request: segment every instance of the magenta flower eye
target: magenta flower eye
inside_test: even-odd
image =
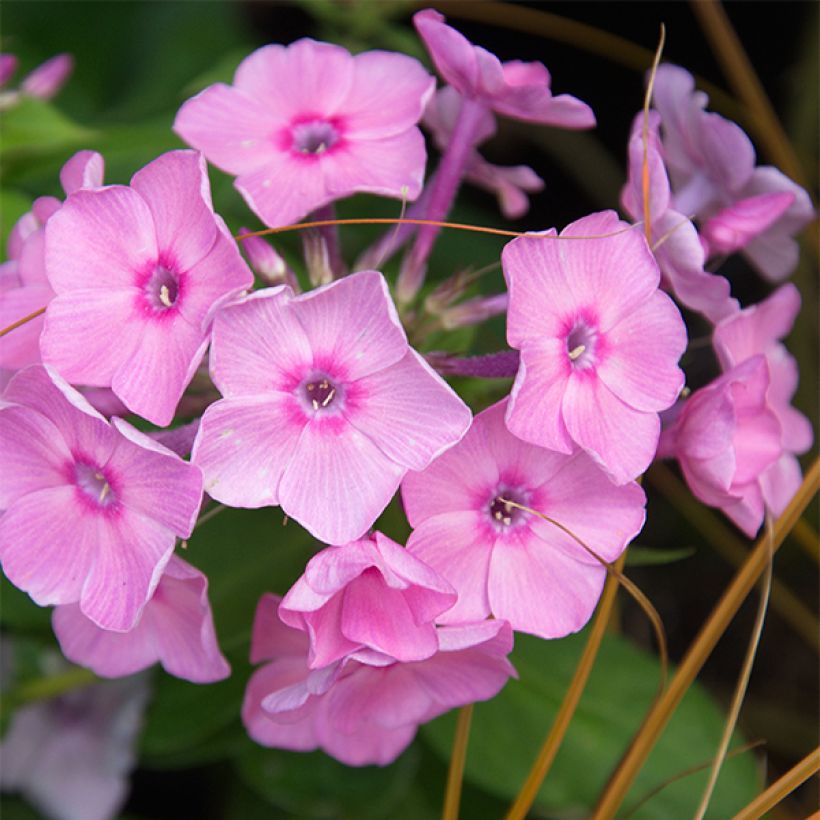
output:
[[[74,485],[81,491],[84,501],[93,507],[106,510],[117,502],[117,495],[112,488],[112,482],[103,468],[93,464],[79,462],[74,465],[73,472]]]
[[[596,350],[599,340],[598,330],[582,319],[578,319],[573,325],[566,339],[567,356],[575,368],[581,370],[593,367],[596,360]]]
[[[337,387],[326,376],[320,379],[314,380],[307,383],[304,388],[305,395],[314,410],[318,410],[326,408],[333,403],[337,396]]]
[[[300,154],[319,155],[333,148],[340,139],[340,133],[331,122],[323,120],[315,120],[297,124],[291,127],[291,135],[293,143],[293,149]]]
[[[161,312],[165,311],[176,306],[180,294],[181,284],[179,277],[175,272],[161,265],[157,265],[146,283],[144,290],[147,302],[151,308]]]

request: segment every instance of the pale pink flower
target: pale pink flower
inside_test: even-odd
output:
[[[761,481],[765,472],[779,461],[783,452],[781,441],[782,431],[776,415],[768,405],[766,397],[769,386],[769,373],[765,356],[757,355],[743,362],[688,398],[672,424],[664,430],[659,449],[660,457],[677,457],[687,482],[694,495],[707,505],[719,508],[749,537],[754,537],[763,521],[765,505]]]
[[[430,568],[382,533],[376,532],[372,537],[325,549],[310,560],[303,574],[286,595],[280,607],[279,616],[287,625],[306,631],[310,637],[309,665],[311,669],[325,666],[363,648],[369,648],[391,656],[399,661],[416,661],[431,657],[438,649],[434,619],[454,604],[457,596],[454,590]]]
[[[362,536],[391,499],[407,469],[422,469],[465,434],[471,419],[470,410],[409,345],[381,273],[365,270],[295,298],[286,287],[259,291],[220,312],[215,321],[210,362],[213,380],[225,398],[206,409],[191,459],[204,470],[207,493],[224,504],[242,507],[280,506],[324,543],[343,544]]]
[[[740,311],[716,326],[713,341],[722,368],[726,371],[761,353],[765,357],[769,373],[769,384],[765,400],[781,425],[783,453],[779,460],[761,475],[761,484],[764,500],[775,516],[781,514],[802,482],[801,470],[795,455],[808,451],[813,441],[812,425],[804,415],[790,405],[796,390],[799,377],[797,362],[780,341],[788,335],[800,308],[800,294],[793,285],[788,284],[781,287],[762,302]]]
[[[102,677],[120,677],[138,672],[159,662],[169,674],[197,683],[208,683],[224,679],[230,675],[230,667],[219,649],[207,592],[208,581],[204,574],[177,556],[172,555],[151,598],[144,607],[139,622],[129,632],[118,632],[102,629],[83,614],[78,604],[57,605],[52,616],[53,628],[63,653],[72,662],[86,666]]]
[[[93,685],[25,706],[15,711],[0,746],[0,789],[5,792],[20,793],[46,817],[55,820],[115,820],[130,792],[128,777],[137,764],[136,748],[149,695],[148,683],[141,677]]]
[[[443,16],[432,8],[415,13],[413,21],[440,75],[462,95],[477,101],[500,114],[521,120],[572,129],[589,128],[595,125],[594,115],[587,105],[574,97],[565,94],[553,96],[550,87],[551,79],[548,71],[542,63],[514,61],[501,63],[496,56],[479,46],[475,46],[456,30],[446,24]]]
[[[426,158],[423,136],[416,126],[434,86],[434,80],[415,59],[396,53],[373,51],[354,56],[339,46],[303,39],[289,46],[267,45],[247,57],[236,70],[233,86],[215,84],[181,106],[173,129],[218,168],[238,176],[235,185],[255,213],[270,227],[293,223],[315,209],[360,191],[396,198],[416,199],[421,189]]]
[[[694,225],[688,217],[673,207],[669,181],[662,154],[658,132],[660,117],[656,111],[650,111],[644,135],[644,118],[641,113],[634,118],[628,148],[628,180],[622,191],[621,199],[623,207],[633,220],[642,222],[641,229],[645,231],[648,222],[651,247],[663,276],[663,281],[681,304],[704,315],[713,323],[737,311],[739,307],[738,301],[730,296],[730,285],[725,277],[706,271],[704,244]],[[648,203],[644,202],[643,181],[644,159],[648,173]],[[650,211],[645,213],[645,203]]]
[[[44,226],[51,216],[58,211],[62,203],[54,197],[40,197],[33,203],[32,210],[23,215],[13,227],[8,240],[8,261],[0,265],[0,328],[4,328],[25,317],[47,306],[54,294],[45,270],[45,257]],[[0,367],[15,370],[41,361],[39,341],[45,318],[39,316],[6,335],[0,344]],[[101,154],[87,150],[78,152],[67,161],[60,172],[60,177],[66,196],[83,188],[97,188],[103,184],[104,162]]]
[[[609,211],[591,215],[571,224],[556,238],[555,231],[516,238],[503,249],[502,263],[510,294],[507,322],[508,343],[522,353],[507,412],[507,425],[513,434],[529,442],[569,455],[579,445],[620,485],[632,480],[645,470],[655,454],[660,428],[658,412],[672,406],[683,384],[683,374],[676,364],[686,346],[686,328],[672,300],[658,289],[661,274],[643,235]]]
[[[172,151],[159,157],[133,176],[130,187],[118,185],[74,192],[46,226],[46,267],[48,278],[57,295],[48,306],[41,342],[43,361],[55,367],[68,381],[93,386],[109,386],[130,410],[159,425],[169,425],[182,394],[194,374],[208,344],[211,318],[220,305],[252,285],[253,279],[223,221],[213,212],[204,160],[194,151]]]
[[[61,53],[44,62],[28,74],[21,82],[20,91],[24,94],[46,100],[51,99],[62,89],[74,69],[74,61],[72,55],[65,53]]]
[[[661,116],[664,158],[672,180],[675,210],[704,221],[738,202],[761,194],[790,193],[794,198],[790,206],[770,225],[744,244],[743,254],[762,275],[773,281],[781,280],[792,271],[798,261],[799,249],[793,237],[812,219],[814,212],[808,193],[772,166],[756,166],[755,150],[749,138],[738,125],[715,113],[704,110],[709,97],[695,89],[692,74],[677,66],[665,64],[659,67],[654,81],[653,104]]]
[[[307,665],[308,639],[306,634],[285,626],[277,616],[278,597],[266,594],[260,601],[254,623],[251,662],[269,661],[250,678],[242,709],[242,719],[251,737],[261,745],[304,751],[320,748],[346,765],[387,765],[397,758],[412,741],[419,725],[453,708],[494,697],[516,672],[506,658],[512,648],[512,632],[507,622],[494,620],[438,628],[439,651],[425,660],[402,663],[389,656],[366,649],[322,669],[310,670]]]
[[[84,615],[103,628],[124,632],[134,627],[173,552],[176,537],[187,538],[191,534],[202,496],[201,472],[118,418],[108,423],[78,393],[53,372],[35,364],[12,378],[2,397],[0,436],[0,519],[0,560],[7,578],[41,605],[78,603]]]
[[[481,619],[489,615],[509,621],[513,629],[548,638],[560,637],[584,627],[598,601],[607,570],[571,537],[551,523],[505,502],[511,501],[542,513],[573,532],[604,560],[613,562],[644,524],[645,495],[635,482],[616,487],[599,467],[581,451],[566,455],[522,442],[508,431],[504,422],[506,399],[477,415],[466,437],[423,472],[409,472],[402,484],[402,500],[413,530],[406,548],[448,580],[458,592],[458,603],[439,617],[441,624]]]

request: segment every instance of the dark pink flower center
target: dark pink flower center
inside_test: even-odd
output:
[[[518,489],[500,486],[490,499],[488,506],[489,515],[495,528],[502,531],[518,526],[526,521],[531,514],[515,505],[527,506],[528,494]]]
[[[74,464],[74,484],[81,492],[86,500],[93,506],[104,509],[116,503],[117,496],[108,477],[103,469],[94,464],[82,462]]]
[[[328,378],[323,376],[307,382],[304,386],[304,395],[313,410],[318,411],[329,407],[337,399],[338,393],[337,387]]]
[[[180,290],[179,279],[176,273],[162,265],[158,264],[145,284],[144,291],[149,305],[154,309],[161,312],[168,311],[176,305]]]
[[[599,338],[599,334],[596,328],[582,319],[577,319],[566,338],[567,355],[572,366],[576,369],[587,369],[595,365],[596,360],[595,353]]]
[[[340,137],[339,131],[332,123],[325,120],[312,120],[296,124],[291,127],[292,145],[294,151],[302,154],[319,155],[331,149],[338,141]]]

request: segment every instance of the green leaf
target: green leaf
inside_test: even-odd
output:
[[[696,549],[692,547],[687,547],[675,549],[664,549],[644,547],[636,545],[631,545],[627,553],[626,565],[633,566],[663,565],[676,562],[690,557],[696,553]]]
[[[4,161],[21,156],[47,154],[61,151],[68,147],[77,146],[94,136],[94,132],[79,125],[71,120],[49,102],[31,97],[21,97],[13,106],[3,113],[2,142],[2,154]]]
[[[536,804],[549,813],[575,813],[586,816],[651,704],[659,679],[658,660],[616,635],[606,635],[586,689],[552,769],[539,794]],[[512,658],[521,678],[510,682],[498,697],[475,708],[465,777],[488,791],[511,801],[516,795],[554,719],[572,675],[586,637],[586,632],[556,641],[545,641],[518,634]],[[689,768],[710,761],[716,751],[725,718],[702,688],[696,685],[690,689],[636,780],[624,806],[634,805],[649,790]],[[753,755],[743,754],[726,762],[707,816],[717,818],[730,817],[758,793],[759,785]],[[633,815],[637,818],[663,818],[692,816],[708,775],[705,770],[668,786]],[[425,736],[444,759],[449,759],[456,714],[451,713],[423,728]]]
[[[0,258],[5,258],[5,251],[8,238],[12,228],[19,218],[31,208],[32,202],[31,198],[15,190],[3,189],[0,193],[0,245],[3,249],[0,253]]]
[[[274,805],[298,817],[309,818],[349,818],[353,820],[377,820],[394,817],[397,809],[410,789],[418,768],[419,751],[412,747],[390,766],[383,768],[373,766],[357,768],[345,766],[320,751],[306,754],[254,746],[236,760],[237,769],[244,782],[257,793]]]

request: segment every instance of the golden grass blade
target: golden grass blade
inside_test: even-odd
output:
[[[523,820],[536,798],[541,785],[546,777],[556,756],[582,695],[593,666],[615,602],[618,585],[617,577],[610,575],[604,588],[593,625],[572,679],[553,724],[521,789],[506,816],[506,820]],[[620,571],[625,563],[625,552],[615,564]]]
[[[820,770],[820,747],[817,747],[808,755],[763,792],[736,815],[732,820],[757,820],[781,802],[788,795]],[[817,816],[812,814],[812,818]]]
[[[725,760],[730,740],[736,726],[742,704],[744,700],[754,661],[761,637],[771,589],[773,572],[772,528],[771,519],[767,516],[766,523],[768,552],[766,569],[763,578],[760,599],[755,621],[747,650],[717,752],[711,768],[708,782],[695,816],[697,820],[702,820],[710,803],[722,765]]]
[[[636,734],[602,793],[592,816],[594,820],[613,817],[621,805],[635,778],[655,744],[668,721],[743,602],[767,566],[769,553],[777,550],[820,486],[820,460],[815,460],[785,512],[776,520],[770,548],[768,535],[759,541],[716,606],[687,652],[669,686],[655,705],[642,726]]]
[[[458,820],[460,802],[467,747],[474,705],[470,704],[459,710],[455,733],[442,815],[442,820]]]
[[[712,51],[737,96],[743,101],[749,112],[749,125],[773,162],[788,176],[804,187],[808,187],[806,177],[795,152],[721,3],[717,0],[692,0],[691,7],[711,45]]]
[[[807,555],[820,565],[820,542],[817,531],[805,519],[801,519],[796,522],[792,535]]]
[[[656,74],[663,50],[666,35],[665,26],[661,23],[659,41],[654,57],[644,98],[642,122],[642,190],[644,227],[647,243],[652,246],[651,224],[652,218],[650,211],[650,185],[648,161],[648,150],[649,112]]]
[[[37,310],[18,320],[0,331],[0,337],[4,336],[21,326],[33,320],[47,311],[45,306],[42,308]]]

